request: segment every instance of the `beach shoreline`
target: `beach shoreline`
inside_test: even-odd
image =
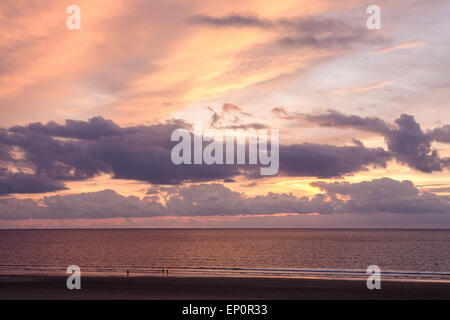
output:
[[[294,300],[315,299],[362,300],[381,299],[412,299],[416,300],[437,299],[450,300],[450,283],[446,282],[402,281],[382,281],[381,290],[367,290],[366,280],[340,280],[293,278],[235,277],[203,277],[139,276],[106,276],[84,275],[81,281],[81,290],[69,290],[66,286],[67,276],[59,275],[28,275],[8,274],[0,276],[0,300],[17,299],[42,299],[46,300],[63,299],[85,299],[90,300],[117,299],[182,300]]]

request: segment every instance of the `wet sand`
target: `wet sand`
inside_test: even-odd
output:
[[[83,276],[81,283],[82,290],[68,290],[66,286],[66,276],[16,275],[0,275],[0,299],[129,299],[194,300],[234,300],[257,299],[280,300],[315,299],[450,299],[450,283],[412,282],[382,281],[381,290],[368,290],[365,281],[355,280],[294,279],[278,278],[241,278],[148,276],[142,277],[134,276],[126,277],[114,276],[110,277],[102,276]]]

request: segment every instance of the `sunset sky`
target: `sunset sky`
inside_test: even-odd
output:
[[[450,227],[450,41],[450,6],[448,0],[392,1],[279,0],[177,1],[165,0],[87,1],[1,0],[0,8],[0,228],[119,227]],[[256,175],[253,166],[215,165],[174,165],[170,158],[172,130],[190,127],[196,121],[201,121],[204,128],[280,129],[280,169],[278,175],[270,177]],[[81,8],[81,30],[68,30],[66,8],[73,3]],[[377,4],[381,10],[381,30],[369,30],[366,25],[368,5]]]

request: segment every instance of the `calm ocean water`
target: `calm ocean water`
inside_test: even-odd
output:
[[[0,230],[0,274],[17,273],[61,273],[71,264],[79,265],[83,272],[120,275],[129,270],[134,274],[159,274],[163,268],[170,268],[171,275],[193,274],[197,275],[254,276],[315,277],[366,277],[365,270],[370,265],[378,265],[386,278],[402,278],[450,280],[450,230],[371,230],[299,229],[128,229],[124,230]]]

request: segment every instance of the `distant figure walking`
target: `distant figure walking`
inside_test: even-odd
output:
[[[164,268],[162,268],[162,271],[164,277],[165,272]]]
[[[126,271],[127,276],[128,278],[130,271],[129,270]]]
[[[166,272],[167,277],[168,275],[168,273],[169,271],[167,267]]]

